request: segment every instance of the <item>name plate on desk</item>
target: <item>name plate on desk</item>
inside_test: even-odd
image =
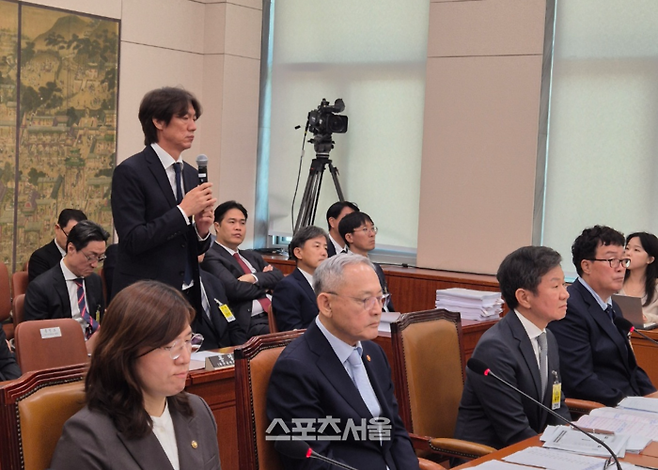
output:
[[[217,370],[232,367],[235,363],[234,357],[233,353],[223,354],[224,353],[216,355],[205,357],[205,370],[210,371]]]

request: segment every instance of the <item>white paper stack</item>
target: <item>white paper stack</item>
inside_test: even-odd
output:
[[[451,311],[460,312],[462,319],[481,321],[493,320],[498,319],[500,314],[503,310],[503,301],[499,292],[484,291],[480,291],[461,288],[450,288],[436,290],[436,308],[442,308]]]

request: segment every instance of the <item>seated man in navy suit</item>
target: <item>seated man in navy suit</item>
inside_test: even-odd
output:
[[[202,268],[220,279],[226,291],[231,311],[246,332],[248,337],[269,333],[267,312],[271,305],[271,297],[268,293],[283,277],[281,271],[266,263],[260,254],[252,250],[243,250],[239,249],[246,236],[247,209],[237,201],[227,201],[216,207],[214,214],[214,226],[217,238],[205,255]]]
[[[288,345],[279,357],[273,369],[267,394],[267,416],[271,423],[266,432],[266,439],[296,438],[304,440],[318,453],[359,469],[384,470],[419,469],[419,464],[407,432],[398,413],[398,407],[393,391],[390,368],[383,350],[371,340],[377,337],[382,308],[387,296],[383,293],[373,266],[367,258],[348,253],[325,260],[314,273],[314,289],[317,294],[319,314],[303,335]],[[295,460],[282,456],[285,469],[330,468],[309,459]]]
[[[66,246],[66,256],[55,266],[38,277],[29,284],[25,297],[24,312],[24,320],[35,320],[59,318],[73,318],[79,322],[87,340],[97,331],[105,306],[101,278],[94,271],[105,258],[106,242],[109,237],[109,233],[92,221],[84,220],[75,225],[68,236]]]
[[[277,284],[272,297],[272,306],[278,328],[281,332],[297,329],[305,329],[318,314],[318,309],[315,294],[312,287],[314,271],[327,257],[327,233],[318,227],[308,226],[299,230],[293,237],[289,247],[289,258],[296,260],[296,269]]]
[[[54,239],[49,243],[41,247],[32,253],[28,263],[28,278],[29,282],[33,281],[37,276],[45,272],[59,263],[66,253],[66,243],[68,235],[72,228],[79,222],[87,219],[86,215],[80,210],[67,208],[61,211],[59,215],[58,220],[54,227]]]
[[[625,239],[621,233],[609,227],[598,225],[584,230],[572,244],[572,259],[579,277],[568,289],[570,294],[565,319],[549,324],[549,329],[554,333],[559,345],[564,394],[569,397],[597,401],[609,406],[616,406],[625,396],[643,396],[657,391],[646,374],[638,365],[628,338],[628,331],[620,331],[614,323],[614,319],[621,314],[618,306],[610,297],[622,288],[626,269],[630,261],[624,254]]]
[[[561,255],[548,247],[527,246],[519,249],[507,256],[500,265],[497,275],[502,295],[511,311],[482,336],[473,353],[473,357],[485,363],[491,371],[566,418],[571,419],[560,388],[560,366],[557,342],[546,326],[549,322],[563,318],[566,312],[569,295],[564,284],[564,275],[560,265]],[[548,424],[562,424],[557,419],[510,388],[491,378],[467,369],[465,382],[454,437],[498,448],[505,447],[541,433]]]
[[[327,249],[329,258],[339,253],[348,251],[345,242],[345,241],[340,234],[338,228],[339,224],[343,217],[353,212],[358,212],[359,210],[358,206],[354,203],[347,201],[338,201],[330,206],[326,213],[326,217],[329,233],[329,241]]]
[[[345,240],[350,252],[367,257],[370,252],[375,249],[376,237],[378,230],[374,223],[369,215],[363,212],[354,212],[345,216],[341,221],[339,225],[339,230],[341,237]],[[384,272],[379,264],[373,263],[381,285],[383,292],[389,294]],[[384,306],[384,310],[390,312],[396,311],[389,296],[387,303]]]

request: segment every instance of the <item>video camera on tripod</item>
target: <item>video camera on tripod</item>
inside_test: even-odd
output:
[[[307,142],[313,143],[316,154],[316,158],[312,160],[308,177],[298,216],[294,228],[295,233],[301,228],[314,223],[322,181],[322,177],[326,166],[328,166],[340,201],[344,200],[338,179],[338,170],[332,164],[329,155],[334,146],[332,138],[332,133],[346,133],[348,128],[348,116],[337,114],[344,111],[345,105],[342,99],[336,99],[333,105],[323,98],[319,106],[308,113],[306,127],[306,131],[313,132],[313,138]]]

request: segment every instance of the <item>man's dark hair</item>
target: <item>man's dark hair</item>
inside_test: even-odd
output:
[[[168,125],[174,116],[182,117],[188,113],[190,104],[196,113],[196,120],[200,117],[202,112],[201,105],[194,95],[184,89],[176,87],[163,87],[149,92],[144,96],[141,102],[138,114],[142,127],[145,138],[144,142],[146,146],[158,142],[157,129],[153,123],[153,119],[163,121]]]
[[[67,249],[70,242],[74,247],[77,251],[83,250],[91,241],[101,241],[106,242],[109,237],[109,233],[103,229],[100,225],[88,220],[84,220],[77,223],[71,230],[68,235],[67,242]]]
[[[246,219],[248,219],[248,214],[246,209],[243,205],[239,203],[234,200],[230,200],[218,205],[214,212],[214,222],[221,223],[226,213],[227,212],[232,209],[237,209],[241,211]]]
[[[340,222],[338,228],[340,235],[344,239],[346,244],[350,246],[345,237],[346,234],[354,232],[354,230],[367,223],[375,224],[374,223],[368,214],[364,212],[354,212],[345,216]]]
[[[623,234],[612,228],[607,226],[598,225],[586,229],[577,237],[572,245],[572,261],[576,268],[578,275],[582,276],[582,269],[581,265],[582,261],[595,258],[597,249],[601,245],[606,246],[611,245],[625,247],[625,240]]]
[[[298,247],[303,247],[306,242],[312,239],[317,238],[323,236],[326,238],[327,244],[329,243],[328,234],[322,229],[318,227],[314,226],[307,226],[299,230],[293,237],[290,243],[288,248],[289,252],[289,259],[294,259],[296,263],[300,260],[294,255],[294,249]]]
[[[340,214],[345,207],[350,207],[353,211],[358,212],[360,211],[358,207],[355,203],[348,201],[338,201],[329,207],[326,213],[326,217],[328,229],[331,229],[329,222],[329,218],[338,218]]]
[[[62,228],[66,227],[71,220],[75,220],[77,222],[84,221],[82,220],[87,220],[87,216],[80,210],[76,209],[66,208],[60,212],[57,223],[61,229]]]
[[[519,289],[526,289],[535,294],[543,276],[547,274],[550,270],[560,265],[562,258],[558,252],[550,248],[541,246],[524,246],[507,255],[497,270],[497,279],[499,283],[502,296],[510,309],[515,309],[518,305],[515,292]]]

